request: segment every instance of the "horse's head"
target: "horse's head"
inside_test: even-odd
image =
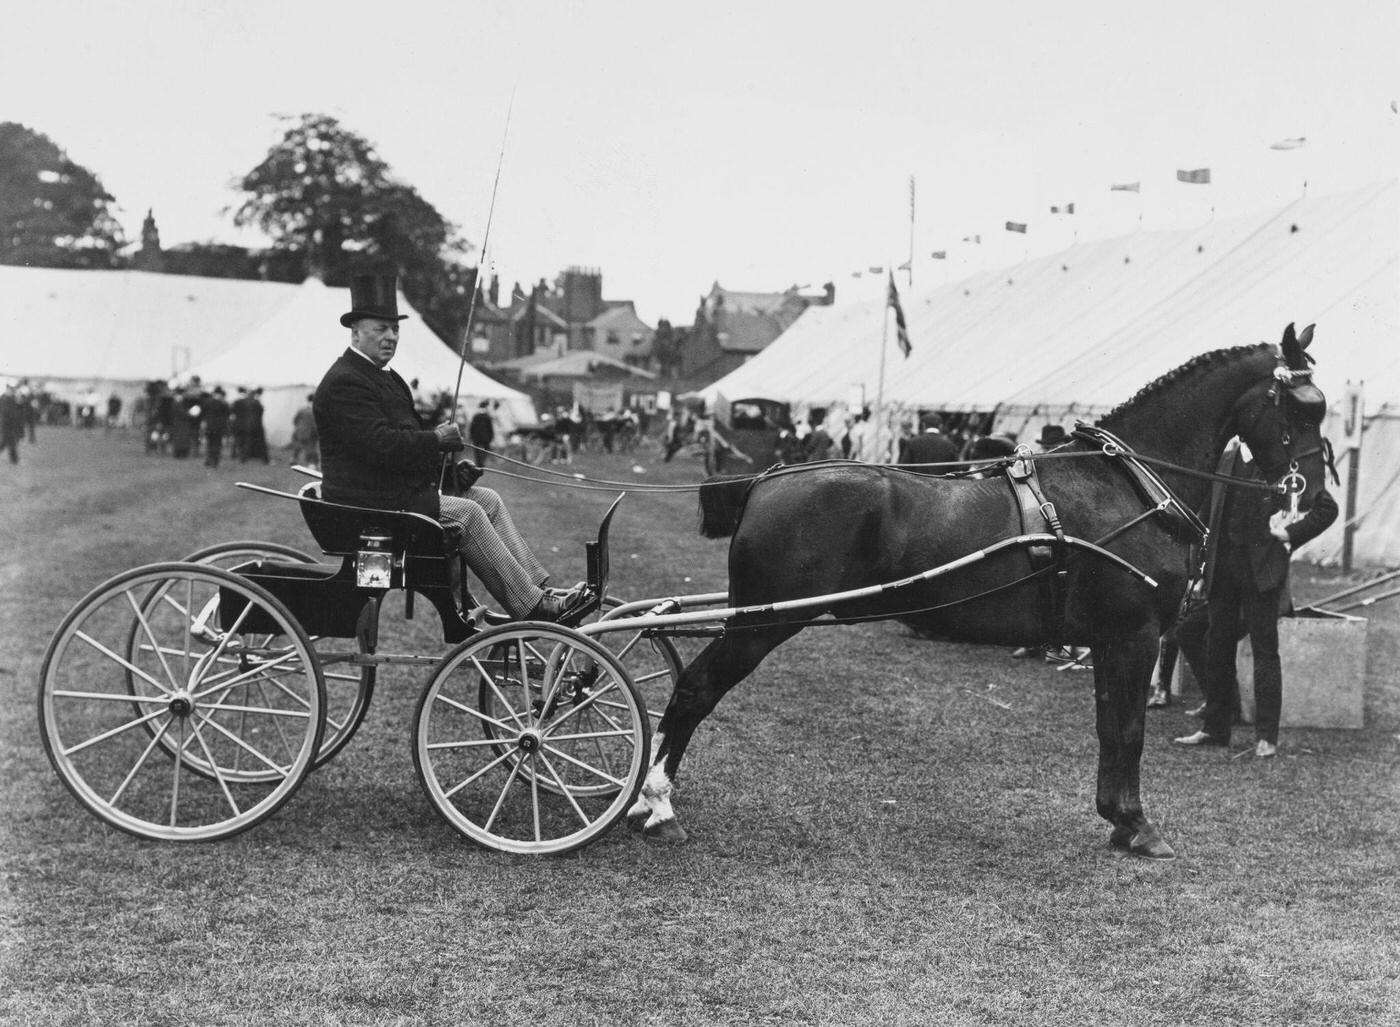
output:
[[[1324,489],[1328,470],[1336,480],[1330,444],[1319,430],[1327,409],[1326,397],[1311,381],[1313,358],[1307,354],[1315,326],[1310,325],[1296,336],[1293,323],[1284,330],[1278,363],[1271,378],[1248,389],[1234,405],[1232,425],[1236,434],[1248,444],[1260,473],[1270,482],[1282,484],[1287,494],[1297,494],[1299,509],[1309,509],[1318,493]]]

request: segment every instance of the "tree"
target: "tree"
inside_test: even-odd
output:
[[[235,184],[246,195],[233,220],[239,226],[256,226],[268,236],[275,251],[303,255],[306,273],[319,275],[328,285],[345,286],[354,271],[369,266],[394,268],[400,275],[405,294],[433,328],[449,340],[462,336],[475,273],[460,262],[472,247],[442,215],[411,186],[396,179],[370,142],[341,126],[335,118],[322,114],[303,114],[289,124],[281,140],[269,150],[263,161]]]
[[[13,121],[0,123],[0,264],[74,268],[111,268],[119,265],[119,250],[125,243],[122,228],[108,207],[115,202],[95,174],[74,162],[46,136]]]
[[[664,376],[677,377],[682,360],[681,351],[685,336],[684,329],[676,330],[667,319],[661,317],[658,321],[652,342],[652,356],[657,365],[659,372]]]

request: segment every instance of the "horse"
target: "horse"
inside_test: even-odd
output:
[[[645,783],[627,821],[651,841],[684,842],[671,798],[681,761],[696,728],[730,689],[750,675],[773,649],[827,614],[839,621],[900,618],[946,638],[1005,646],[1062,642],[1092,647],[1098,742],[1096,811],[1111,824],[1110,847],[1144,859],[1171,860],[1176,852],[1145,814],[1138,792],[1148,686],[1163,629],[1176,615],[1200,535],[1183,527],[1204,504],[1215,465],[1228,439],[1238,434],[1249,446],[1262,473],[1281,495],[1289,489],[1300,510],[1309,508],[1333,464],[1320,428],[1326,401],[1308,378],[1313,325],[1297,335],[1290,323],[1279,345],[1264,343],[1205,352],[1152,382],[1097,423],[1154,470],[1170,501],[1153,506],[1116,447],[1080,436],[1034,461],[1043,497],[1065,535],[1100,545],[1060,551],[1048,567],[1031,545],[996,545],[1035,530],[1005,477],[929,477],[887,466],[838,461],[779,470],[757,477],[708,478],[699,492],[703,535],[731,538],[728,562],[731,620],[679,675],[658,726]],[[862,594],[798,608],[770,606],[788,600],[836,596],[851,589]],[[987,557],[930,578],[922,574],[990,547]],[[1044,522],[1032,541],[1041,546],[1048,536]]]

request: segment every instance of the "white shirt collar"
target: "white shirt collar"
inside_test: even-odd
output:
[[[376,369],[386,373],[390,372],[387,365],[382,366],[365,354],[360,351],[352,345],[347,348],[362,359],[369,363]]]

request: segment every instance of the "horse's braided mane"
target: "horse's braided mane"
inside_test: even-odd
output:
[[[1250,355],[1268,348],[1269,343],[1259,343],[1252,345],[1244,345],[1211,351],[1193,357],[1185,363],[1151,381],[1125,402],[1114,408],[1096,423],[1101,425],[1155,396],[1160,391],[1173,385],[1183,379],[1195,376],[1241,357]]]

